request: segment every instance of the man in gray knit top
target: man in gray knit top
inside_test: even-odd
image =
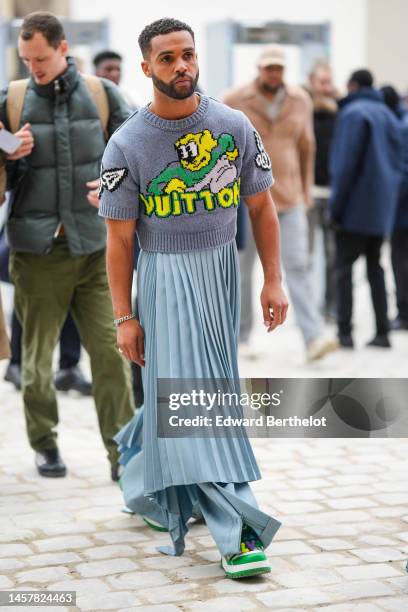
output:
[[[261,477],[248,439],[227,437],[158,438],[157,432],[158,401],[157,379],[238,379],[237,344],[239,325],[239,272],[235,240],[237,209],[243,197],[248,207],[265,278],[261,299],[263,321],[270,332],[286,319],[287,301],[281,287],[278,220],[269,190],[273,182],[270,160],[259,136],[245,115],[194,91],[199,75],[193,32],[188,25],[173,19],[161,19],[146,27],[139,37],[143,73],[153,81],[153,102],[133,114],[112,137],[103,156],[100,190],[100,215],[106,218],[108,237],[107,263],[119,348],[128,359],[143,366],[145,402],[142,410],[116,437],[125,467],[121,482],[127,506],[153,528],[169,532],[174,547],[160,548],[162,553],[182,555],[188,519],[198,512],[203,516],[219,550],[227,577],[237,578],[271,571],[265,552],[281,523],[260,510],[248,483]],[[138,265],[138,315],[132,314],[131,291],[135,231],[142,249]]]

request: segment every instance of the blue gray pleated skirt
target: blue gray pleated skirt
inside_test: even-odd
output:
[[[174,548],[161,549],[168,554],[182,554],[188,519],[194,514],[202,514],[221,553],[226,555],[240,552],[240,539],[243,522],[255,530],[266,548],[281,524],[259,510],[248,482],[260,479],[260,473],[249,440],[245,437],[157,438],[157,378],[198,378],[238,379],[237,348],[239,327],[240,293],[239,270],[235,241],[219,248],[187,253],[158,253],[142,251],[138,263],[137,297],[139,318],[145,334],[145,367],[143,371],[144,407],[116,436],[124,471],[121,482],[126,505],[135,512],[150,517],[169,529]]]

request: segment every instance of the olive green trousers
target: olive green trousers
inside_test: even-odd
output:
[[[10,274],[15,287],[15,309],[22,326],[22,388],[28,437],[32,448],[38,451],[55,447],[57,438],[58,410],[52,370],[53,353],[69,308],[73,314],[82,342],[90,357],[93,383],[93,392],[101,435],[111,463],[116,463],[118,455],[113,437],[133,416],[134,408],[129,365],[117,350],[111,302],[106,273],[105,250],[82,256],[71,256],[65,237],[55,239],[51,252],[44,255],[19,252],[12,252],[10,258]]]

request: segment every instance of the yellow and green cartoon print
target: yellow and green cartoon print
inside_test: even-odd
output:
[[[191,214],[196,213],[196,201],[203,201],[205,210],[211,211],[218,207],[227,208],[239,205],[239,181],[236,167],[232,162],[239,157],[239,152],[232,134],[223,133],[218,138],[214,137],[210,130],[206,129],[196,133],[188,133],[177,140],[174,145],[178,156],[177,165],[170,164],[156,177],[147,185],[147,194],[140,194],[141,201],[144,205],[145,212],[149,217],[153,214],[162,218],[172,216],[178,216],[184,213]]]

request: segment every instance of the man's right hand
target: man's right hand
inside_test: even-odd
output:
[[[145,366],[144,343],[144,332],[139,322],[135,319],[131,319],[120,324],[117,329],[117,344],[119,350],[127,360],[132,361],[143,367]]]
[[[7,155],[7,160],[17,160],[22,158],[30,154],[34,146],[34,139],[31,130],[31,125],[27,122],[21,129],[17,131],[14,135],[22,141],[22,143],[14,153]]]

